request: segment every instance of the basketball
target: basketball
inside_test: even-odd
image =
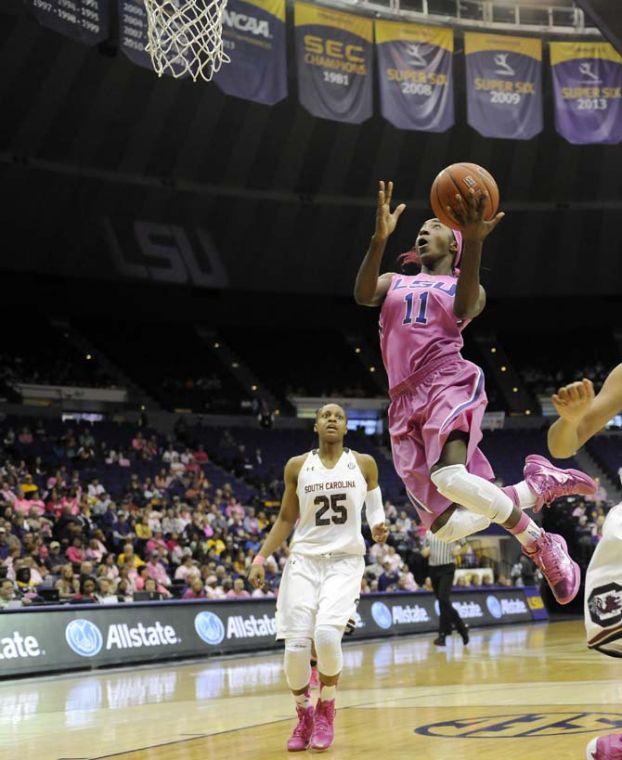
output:
[[[444,224],[452,228],[456,228],[456,221],[449,216],[446,210],[447,205],[454,209],[456,201],[455,197],[458,192],[466,201],[472,189],[478,198],[482,193],[487,193],[484,217],[487,220],[491,220],[497,212],[499,205],[499,192],[497,184],[492,175],[484,168],[474,163],[461,162],[446,167],[437,175],[431,187],[430,198],[432,208],[436,217]]]

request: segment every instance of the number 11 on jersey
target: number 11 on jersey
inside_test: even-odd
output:
[[[427,324],[427,319],[426,315],[429,292],[428,291],[424,291],[419,294],[419,308],[417,316],[414,320],[415,324]],[[415,293],[409,293],[405,296],[406,308],[406,312],[402,324],[413,324],[412,316]]]

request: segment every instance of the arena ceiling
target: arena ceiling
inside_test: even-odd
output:
[[[3,268],[75,275],[109,275],[110,224],[121,247],[131,247],[136,221],[179,226],[193,235],[199,227],[207,231],[222,259],[229,288],[347,295],[373,226],[375,184],[378,178],[394,179],[397,197],[410,205],[393,246],[393,254],[409,246],[421,219],[428,215],[427,190],[438,169],[457,160],[471,160],[486,166],[498,179],[507,216],[489,246],[486,280],[492,296],[618,294],[622,288],[622,260],[619,241],[622,163],[621,146],[571,146],[554,132],[549,76],[545,76],[545,130],[538,138],[525,142],[484,139],[466,125],[463,60],[459,38],[455,60],[456,126],[443,135],[398,131],[377,114],[359,127],[314,119],[298,105],[293,65],[289,72],[289,98],[269,108],[225,96],[215,86],[157,78],[107,47],[90,49],[36,25],[15,2],[0,10],[0,183],[5,197]]]

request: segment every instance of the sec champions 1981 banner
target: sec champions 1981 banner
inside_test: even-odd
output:
[[[569,142],[575,144],[609,143],[613,144],[622,142],[622,58],[609,43],[585,42],[556,43],[550,43],[551,61],[554,89],[556,130]]]
[[[431,132],[444,132],[454,124],[453,82],[452,77],[453,32],[449,29],[387,21],[375,21],[375,32],[378,60],[381,109],[384,118],[398,128]]]
[[[373,22],[369,19],[305,3],[295,3],[295,28],[299,97],[301,104],[314,116],[327,119],[359,124],[372,116],[372,56]]]
[[[286,34],[285,19],[285,0],[229,0],[223,15],[223,43],[225,51],[231,59],[230,63],[222,67],[214,80],[221,90],[229,95],[269,105],[275,104],[287,96]]]
[[[482,135],[488,137],[526,140],[532,138],[542,130],[542,102],[541,79],[542,45],[539,39],[472,33],[465,33],[465,52],[466,58],[468,123]]]

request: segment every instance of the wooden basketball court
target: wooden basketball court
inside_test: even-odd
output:
[[[457,639],[443,651],[435,648],[429,635],[346,645],[344,671],[338,701],[336,742],[326,755],[341,760],[363,757],[481,760],[581,760],[590,738],[622,728],[622,662],[586,650],[581,621],[475,630],[468,650]],[[284,746],[292,727],[293,708],[281,672],[281,653],[196,662],[0,683],[0,759],[5,760],[49,760],[115,757],[121,760],[265,760],[288,756]]]

